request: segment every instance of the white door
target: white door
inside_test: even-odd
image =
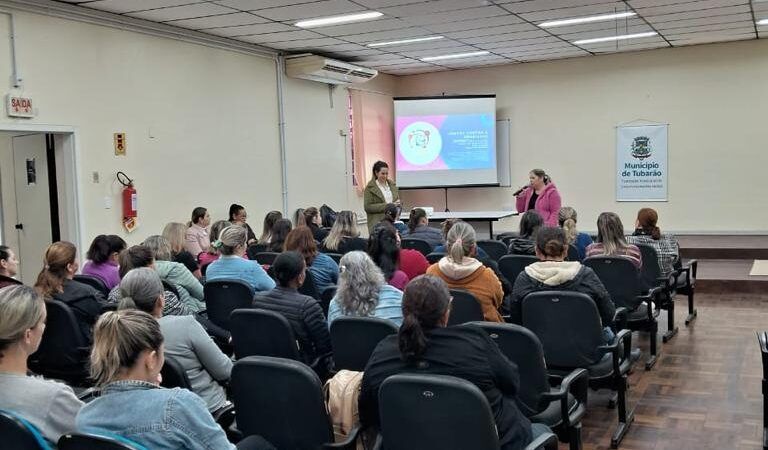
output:
[[[47,155],[45,134],[33,134],[35,135],[16,136],[12,138],[17,217],[17,222],[16,226],[19,244],[18,255],[20,262],[20,270],[18,278],[27,285],[33,285],[43,265],[44,253],[52,241]]]

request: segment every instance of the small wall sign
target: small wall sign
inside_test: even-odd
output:
[[[6,102],[8,116],[11,117],[32,118],[36,116],[33,106],[33,102],[31,97],[16,96],[9,94]]]

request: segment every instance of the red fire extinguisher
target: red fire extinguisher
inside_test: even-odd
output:
[[[133,180],[128,177],[124,172],[117,172],[117,180],[123,185],[122,194],[122,203],[123,225],[126,231],[130,232],[134,230],[137,224],[137,191],[133,184]]]

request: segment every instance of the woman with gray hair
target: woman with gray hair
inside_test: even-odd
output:
[[[163,316],[164,299],[162,282],[156,272],[149,268],[138,268],[129,271],[119,284],[121,298],[118,309],[138,309],[151,315],[158,320],[165,342],[165,355],[174,358],[184,369],[191,382],[191,390],[200,396],[205,402],[210,412],[215,415],[217,411],[229,405],[223,387],[219,384],[229,380],[233,364],[231,360],[214,344],[201,324],[192,316]]]
[[[340,263],[340,272],[337,291],[329,306],[328,317],[329,326],[337,318],[341,316],[351,316],[374,317],[389,320],[400,326],[403,318],[401,309],[403,292],[387,284],[381,270],[374,262],[367,253],[360,251],[352,251],[342,257]]]
[[[202,285],[183,264],[172,261],[172,252],[170,242],[165,237],[158,235],[154,235],[147,238],[142,245],[147,247],[152,251],[155,261],[154,265],[155,269],[162,280],[175,286],[179,293],[180,300],[194,312],[197,312],[205,308]]]
[[[221,231],[219,238],[212,246],[218,249],[221,255],[219,259],[209,265],[206,272],[206,281],[214,281],[218,279],[232,279],[239,280],[251,286],[256,292],[274,289],[275,285],[274,281],[257,262],[243,258],[247,245],[247,229],[240,225],[231,225]]]

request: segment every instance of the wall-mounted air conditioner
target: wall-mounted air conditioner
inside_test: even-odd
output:
[[[378,72],[377,70],[359,66],[321,56],[309,54],[300,54],[286,57],[286,74],[291,77],[331,84],[341,85],[365,82],[377,76]]]

